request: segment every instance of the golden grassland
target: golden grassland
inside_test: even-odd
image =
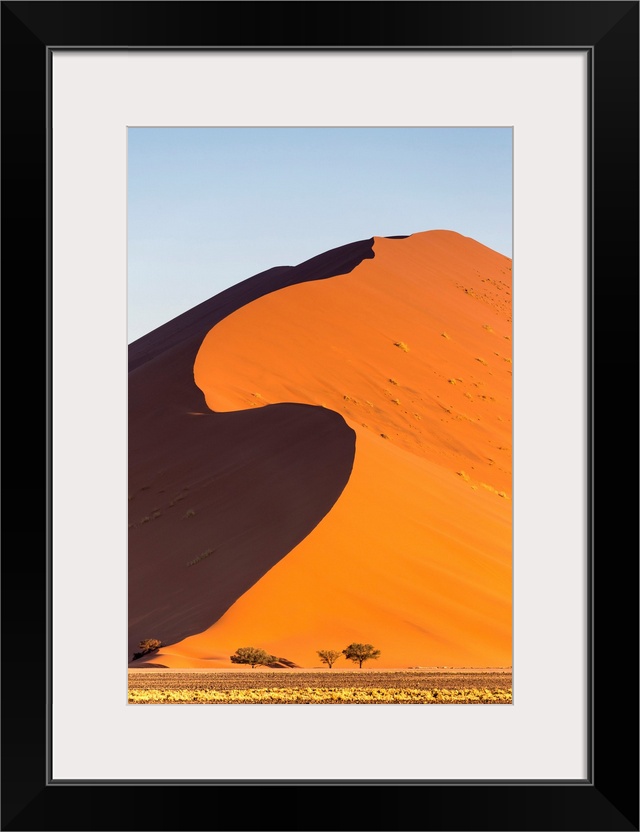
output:
[[[512,689],[438,689],[430,690],[385,688],[381,689],[345,688],[309,688],[258,688],[247,690],[214,691],[198,689],[192,690],[185,689],[179,690],[153,689],[147,690],[133,689],[129,691],[129,702],[133,704],[198,704],[215,703],[232,704],[236,703],[251,704],[309,704],[313,703],[330,704],[356,703],[361,704],[399,703],[414,704],[420,703],[443,704],[460,703],[464,704],[477,703],[499,704],[512,703]]]
[[[146,670],[129,673],[129,704],[385,704],[508,704],[512,703],[511,672],[461,673],[406,671],[244,671],[157,672]]]

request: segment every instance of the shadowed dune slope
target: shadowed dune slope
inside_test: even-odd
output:
[[[211,413],[193,379],[195,357],[207,332],[226,316],[259,297],[298,282],[321,280],[351,271],[361,260],[374,257],[370,239],[331,250],[298,266],[273,268],[217,295],[129,345],[129,540],[128,565],[129,658],[143,638],[157,638],[167,644],[201,631],[216,621],[243,593],[314,528],[338,498],[351,473],[355,435],[339,414],[303,404],[285,404],[241,414]]]
[[[208,332],[194,362],[195,379],[211,409],[246,416],[270,412],[277,403],[294,402],[340,414],[356,436],[355,458],[348,484],[329,512],[295,547],[256,582],[209,629],[162,649],[152,660],[170,667],[224,665],[238,646],[257,645],[304,666],[318,665],[317,648],[340,649],[353,641],[371,642],[382,650],[381,666],[435,665],[500,666],[511,665],[511,520],[511,261],[475,241],[450,231],[431,231],[402,239],[374,238],[374,259],[364,260],[349,273],[321,282],[293,285],[246,304]]]

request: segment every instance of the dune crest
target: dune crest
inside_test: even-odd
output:
[[[214,412],[266,413],[286,402],[338,413],[355,434],[355,456],[349,480],[331,510],[294,548],[263,575],[208,629],[162,649],[154,661],[172,667],[229,665],[228,657],[239,645],[256,645],[306,666],[319,664],[316,649],[341,648],[353,641],[371,642],[382,650],[381,666],[433,665],[502,666],[511,665],[511,510],[511,260],[477,242],[451,231],[431,231],[397,239],[373,238],[374,259],[364,259],[348,273],[324,281],[291,285],[251,301],[214,326],[203,340],[194,363],[194,379]]]

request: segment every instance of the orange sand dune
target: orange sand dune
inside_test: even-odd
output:
[[[275,407],[237,413],[212,413],[193,379],[194,360],[208,331],[231,313],[263,295],[300,282],[325,280],[351,271],[364,259],[373,258],[371,239],[338,247],[294,267],[283,266],[268,270],[222,292],[129,345],[129,445],[128,658],[132,656],[141,640],[155,637],[167,645],[210,627],[254,583],[303,539],[326,514],[345,487],[353,462],[355,435],[338,413],[302,404],[281,404]]]
[[[349,273],[326,280],[288,286],[247,303],[214,326],[203,341],[194,364],[194,377],[212,411],[269,412],[276,403],[314,405],[340,414],[356,436],[354,467],[341,495],[320,522],[207,629],[162,649],[152,661],[172,667],[225,665],[237,647],[254,644],[302,665],[318,665],[317,648],[341,648],[353,641],[371,642],[382,650],[381,666],[433,665],[506,666],[512,663],[511,564],[512,505],[511,500],[511,261],[475,241],[450,231],[431,231],[400,239],[374,238],[374,259],[364,259]]]

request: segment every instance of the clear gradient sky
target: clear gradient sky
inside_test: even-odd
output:
[[[470,237],[510,257],[512,253],[512,132],[510,128],[128,128],[128,321],[129,343],[228,287],[273,266],[297,264],[340,245],[375,236],[405,235],[433,229],[450,229]]]

